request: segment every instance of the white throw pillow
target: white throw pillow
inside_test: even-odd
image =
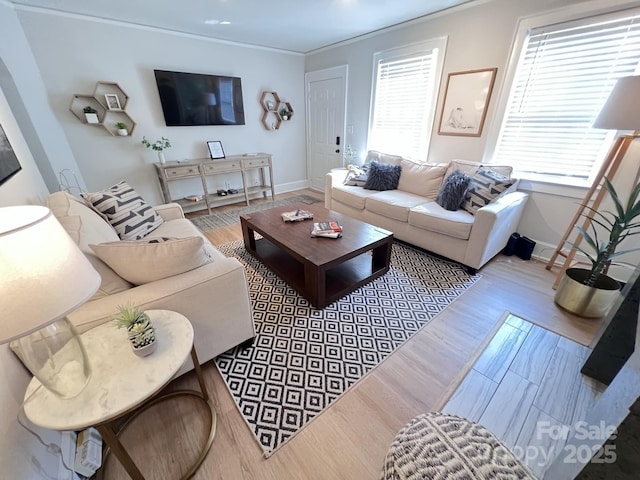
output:
[[[211,262],[211,258],[204,247],[204,238],[195,236],[183,238],[152,238],[139,241],[121,241],[111,242],[90,246],[97,256],[123,278],[135,285],[140,285],[176,275],[189,271]]]
[[[88,201],[95,210],[106,218],[122,240],[132,240],[141,239],[159,227],[163,222],[162,218],[127,182],[123,181],[103,191],[82,194],[83,198]]]
[[[425,163],[419,164],[404,158],[401,162],[402,169],[397,189],[403,191],[424,197],[431,200],[436,200],[447,169],[446,166]]]

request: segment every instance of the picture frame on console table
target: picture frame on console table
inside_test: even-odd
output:
[[[225,156],[222,145],[221,141],[208,141],[207,144],[211,159],[216,159],[225,158]]]
[[[470,136],[477,137],[481,135],[486,116],[487,110],[494,84],[497,68],[481,69],[449,73],[445,90],[445,96],[440,118],[438,134],[443,135]]]

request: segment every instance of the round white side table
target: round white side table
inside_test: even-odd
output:
[[[80,430],[93,426],[98,429],[106,446],[113,452],[133,480],[144,480],[143,476],[118,439],[118,435],[144,410],[169,398],[181,395],[195,396],[208,404],[211,424],[209,437],[195,463],[182,478],[187,479],[195,473],[207,454],[215,436],[217,417],[207,392],[201,370],[193,344],[194,331],[188,319],[179,313],[165,310],[147,310],[148,314],[156,330],[157,350],[145,357],[139,357],[133,353],[124,329],[119,330],[112,322],[105,323],[86,332],[81,335],[88,357],[92,372],[90,380],[84,390],[78,396],[64,400],[42,386],[34,377],[26,389],[24,409],[25,414],[30,421],[39,426],[50,429],[63,431]],[[156,396],[172,379],[190,354],[191,355],[201,391],[181,390],[160,396]],[[111,423],[124,415],[135,412],[116,433]]]

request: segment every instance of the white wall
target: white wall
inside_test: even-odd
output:
[[[304,69],[308,72],[345,64],[349,65],[348,103],[346,125],[353,125],[353,134],[347,134],[344,144],[350,144],[363,157],[366,151],[373,68],[373,54],[379,51],[442,36],[449,37],[436,115],[437,124],[444,99],[444,91],[448,73],[484,68],[497,67],[498,71],[482,137],[461,137],[437,135],[437,125],[433,130],[428,161],[441,162],[459,158],[482,161],[491,122],[499,120],[501,113],[496,111],[497,99],[502,88],[509,88],[503,81],[509,62],[512,47],[520,19],[587,2],[576,0],[494,0],[473,2],[407,25],[380,32],[355,41],[307,55]],[[560,240],[587,189],[555,189],[548,192],[528,191],[531,195],[519,228],[520,233],[538,242],[536,253],[549,257]],[[635,175],[638,159],[628,154],[618,178],[628,178]],[[607,5],[630,4],[627,0],[612,0]],[[640,240],[636,237],[624,248],[640,244]],[[628,262],[634,262],[634,256],[621,258]],[[629,272],[618,275],[623,281]]]
[[[219,42],[202,38],[109,22],[52,14],[39,10],[27,9],[17,11],[46,87],[47,100],[68,138],[80,171],[90,191],[106,188],[121,180],[126,180],[146,199],[154,204],[162,202],[159,186],[152,163],[158,160],[154,151],[145,149],[140,142],[143,135],[152,140],[165,136],[171,140],[173,147],[165,152],[168,160],[208,157],[206,140],[221,140],[226,154],[262,151],[273,154],[274,178],[278,192],[307,186],[303,114],[297,115],[276,131],[266,131],[259,122],[262,111],[258,101],[262,90],[277,91],[282,100],[291,102],[294,109],[302,113],[304,106],[304,56]],[[153,74],[153,69],[158,69],[237,76],[242,78],[246,126],[166,127]],[[68,109],[73,93],[92,93],[97,81],[116,81],[129,97],[127,112],[137,124],[132,137],[113,137],[106,130],[82,124]],[[185,194],[192,193],[198,182],[183,187]],[[226,187],[221,178],[213,187]]]
[[[58,456],[47,453],[34,437],[18,424],[17,420],[26,388],[31,376],[10,351],[7,345],[0,345],[0,426],[0,478],[34,479],[49,478],[45,472],[52,473],[54,479],[58,473]],[[0,186],[0,207],[29,204],[43,204],[48,192],[47,188],[9,106],[5,96],[0,89],[0,123],[22,167],[20,171]],[[53,432],[45,432],[36,428],[40,435],[45,435],[47,442],[60,443],[60,436]]]
[[[58,181],[57,172],[66,168],[78,170],[66,137],[49,105],[40,72],[35,62],[28,42],[12,5],[0,0],[0,87],[27,143],[44,181],[50,191],[58,190]]]

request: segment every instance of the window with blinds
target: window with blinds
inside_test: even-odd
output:
[[[631,14],[584,19],[579,22],[564,23],[531,30],[525,43],[514,79],[492,162],[512,164],[516,174],[522,178],[577,185],[587,185],[595,174],[616,133],[591,127],[618,78],[636,74],[640,59],[640,12],[636,11]]]
[[[446,39],[432,41],[379,53],[374,56],[375,65],[373,95],[368,142],[368,149],[424,160],[427,154],[435,112],[439,81],[441,75]]]

